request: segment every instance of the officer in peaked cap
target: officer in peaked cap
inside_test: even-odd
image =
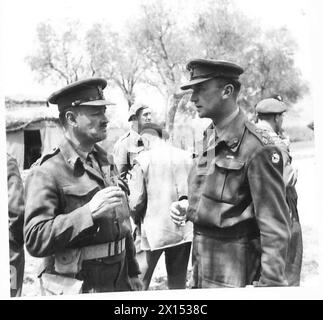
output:
[[[43,294],[52,294],[138,290],[143,287],[138,277],[139,271],[133,240],[129,226],[129,214],[126,194],[128,190],[127,185],[118,178],[116,169],[110,157],[96,143],[105,139],[108,120],[105,114],[106,106],[112,104],[102,95],[107,82],[100,78],[92,78],[73,83],[54,93],[49,98],[49,102],[57,105],[60,112],[60,120],[64,129],[64,139],[50,154],[46,154],[35,163],[26,181],[26,206],[24,232],[27,251],[34,257],[44,257],[44,267],[41,273]]]
[[[283,286],[288,285],[285,272],[286,259],[290,234],[290,218],[285,196],[282,155],[268,135],[255,127],[236,103],[241,85],[239,79],[244,69],[232,62],[201,59],[195,59],[188,63],[187,68],[190,73],[190,81],[181,87],[183,90],[192,89],[191,101],[195,104],[200,118],[209,118],[213,121],[204,133],[203,148],[191,170],[188,181],[188,194],[182,196],[171,205],[171,217],[175,223],[181,225],[187,220],[194,222],[193,255],[193,286],[198,288],[221,287],[242,287],[253,284],[257,286]]]
[[[47,100],[52,104],[57,104],[59,111],[63,111],[65,109],[69,107],[86,106],[94,106],[92,107],[100,106],[111,105],[114,104],[104,98],[103,91],[107,84],[107,80],[100,78],[89,78],[91,79],[81,80],[73,83],[53,93]]]
[[[234,63],[226,61],[217,61],[202,59],[196,59],[190,61],[187,65],[187,69],[190,74],[190,78],[189,82],[181,86],[181,90],[186,90],[192,88],[192,86],[196,85],[215,78],[222,78],[234,80],[238,80],[240,75],[244,72],[243,68]]]

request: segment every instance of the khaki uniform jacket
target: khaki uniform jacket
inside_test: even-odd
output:
[[[41,158],[32,169],[26,180],[26,207],[24,233],[25,235],[26,247],[31,255],[37,257],[48,257],[47,262],[51,261],[50,256],[69,248],[78,248],[115,241],[126,237],[126,256],[129,268],[129,277],[139,274],[138,265],[135,258],[135,251],[129,225],[129,209],[125,197],[122,209],[115,209],[116,214],[114,219],[103,217],[94,222],[88,204],[95,193],[107,186],[112,185],[111,178],[117,174],[115,167],[108,159],[106,152],[96,145],[97,159],[101,166],[104,177],[91,167],[81,161],[80,157],[66,138],[57,149]],[[52,266],[47,265],[47,271],[50,272]]]
[[[171,247],[188,242],[192,242],[193,232],[193,226],[190,221],[184,226],[177,226],[171,221],[169,213],[172,202],[177,201],[182,196],[187,194],[187,180],[189,171],[192,165],[192,157],[188,152],[172,146],[164,142],[161,142],[150,150],[141,152],[135,160],[135,165],[131,173],[131,178],[129,182],[130,194],[129,201],[131,210],[134,214],[146,204],[147,207],[145,216],[141,226],[141,250],[156,250]]]
[[[247,119],[244,113],[241,109],[238,115],[229,123],[223,136],[215,141],[211,147],[207,147],[207,132],[213,130],[211,125],[205,133],[204,144],[204,151],[196,160],[196,164],[191,171],[188,181],[189,186],[188,201],[189,199],[188,217],[195,225],[208,228],[216,227],[223,228],[234,226],[241,222],[248,220],[255,220],[260,231],[261,251],[261,266],[260,285],[286,285],[285,265],[291,231],[290,227],[291,223],[286,198],[283,176],[283,162],[281,152],[273,143],[270,137],[264,134],[251,123]]]

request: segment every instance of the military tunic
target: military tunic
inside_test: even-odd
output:
[[[84,261],[80,270],[74,277],[84,281],[83,292],[112,291],[130,290],[129,277],[136,276],[139,272],[133,241],[129,227],[129,216],[128,203],[124,197],[122,207],[115,209],[115,218],[102,217],[94,222],[88,204],[92,197],[100,190],[114,184],[111,178],[117,174],[115,168],[108,159],[106,153],[95,144],[96,157],[102,171],[99,172],[82,161],[79,155],[66,138],[52,153],[44,156],[32,169],[26,181],[26,213],[24,231],[25,235],[26,247],[31,255],[37,257],[45,257],[44,270],[49,273],[55,273],[53,262],[53,256],[67,249],[80,249],[86,247],[125,239],[125,251],[102,259]]]
[[[189,188],[188,195],[189,206],[187,218],[194,223],[193,257],[194,265],[194,277],[195,287],[214,287],[218,286],[241,287],[257,281],[259,285],[270,286],[277,286],[286,285],[285,265],[290,235],[290,221],[283,178],[283,164],[281,152],[273,143],[269,136],[257,131],[255,126],[248,120],[241,109],[238,114],[226,127],[224,135],[216,138],[214,143],[207,147],[207,140],[210,131],[214,130],[212,125],[206,130],[204,138],[204,149],[198,158],[190,173],[188,181]]]

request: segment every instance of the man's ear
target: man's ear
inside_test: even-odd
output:
[[[234,86],[232,84],[228,84],[224,86],[222,95],[224,100],[225,99],[226,99],[232,96],[234,92]]]
[[[76,124],[76,113],[73,111],[70,110],[65,113],[66,124],[67,123],[72,126],[75,126]]]

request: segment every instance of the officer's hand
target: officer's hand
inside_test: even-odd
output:
[[[101,190],[95,194],[93,198],[89,201],[89,206],[92,216],[94,220],[99,218],[103,216],[107,216],[111,218],[114,218],[115,213],[113,209],[117,207],[122,205],[122,198],[124,197],[124,193],[120,187],[115,186],[111,186]]]
[[[142,291],[143,289],[143,285],[142,281],[137,277],[139,276],[137,276],[129,278],[130,282],[131,288],[133,291]]]
[[[188,205],[188,200],[184,199],[186,200],[183,200],[175,202],[172,203],[170,209],[170,216],[172,220],[176,225],[180,226],[185,224],[186,220],[186,216]]]

